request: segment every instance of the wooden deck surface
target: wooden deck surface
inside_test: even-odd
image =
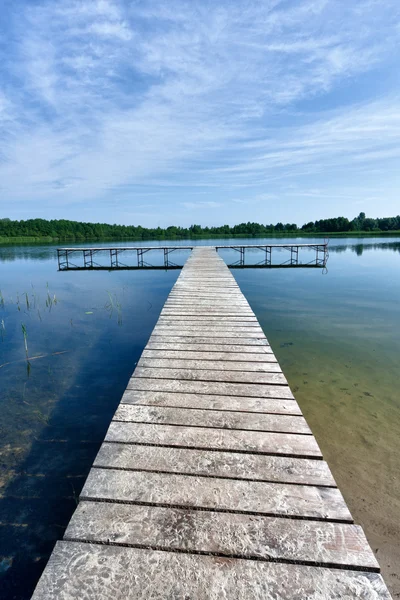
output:
[[[355,523],[254,314],[224,262],[211,246],[194,249],[172,290],[118,408],[80,496],[80,501],[62,541],[58,542],[33,596],[34,600],[134,600],[165,600],[248,599],[287,600],[360,598],[364,600],[391,599],[362,529]]]

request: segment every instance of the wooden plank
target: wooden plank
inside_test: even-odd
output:
[[[57,543],[48,565],[34,593],[33,600],[79,600],[86,599],[109,600],[170,600],[177,599],[220,600],[225,597],[231,600],[291,600],[296,599],[319,600],[331,598],[343,599],[358,598],[365,600],[390,600],[390,596],[380,575],[375,573],[299,565],[293,565],[255,560],[234,559],[181,553],[62,541]]]
[[[121,403],[128,404],[137,404],[151,406],[167,406],[181,408],[195,408],[211,410],[222,410],[274,414],[301,415],[301,411],[296,401],[291,399],[286,400],[278,399],[242,397],[182,393],[140,391],[136,391],[127,389],[122,398]]]
[[[199,317],[197,316],[230,317],[253,317],[254,313],[250,308],[246,309],[241,308],[237,309],[228,307],[229,308],[204,308],[192,305],[189,307],[175,307],[177,308],[169,307],[164,308],[161,312],[161,316],[180,316],[185,317],[190,316]]]
[[[209,297],[216,297],[220,296],[226,298],[234,298],[242,300],[244,299],[237,285],[222,284],[220,285],[215,284],[213,285],[199,285],[175,286],[172,290],[169,295],[170,298],[174,296],[185,296],[200,297],[204,296]]]
[[[198,315],[194,314],[182,315],[173,313],[169,314],[162,311],[161,312],[158,322],[166,320],[170,321],[173,320],[179,322],[180,324],[191,321],[196,321],[197,323],[204,322],[208,324],[217,323],[230,323],[234,324],[241,322],[245,324],[250,323],[256,323],[259,325],[258,321],[254,314],[240,314],[236,315],[222,314],[216,316],[209,314],[200,314]]]
[[[239,322],[244,323],[258,323],[258,322],[255,316],[239,315],[218,315],[216,316],[204,314],[195,315],[197,314],[182,315],[178,313],[172,313],[170,314],[162,312],[158,322],[166,320],[172,321],[171,320],[181,323],[194,321],[197,322],[205,322],[209,323],[216,322],[230,323],[235,324]]]
[[[224,283],[219,286],[215,285],[208,285],[204,284],[195,286],[194,285],[186,286],[175,285],[169,294],[168,299],[171,299],[174,295],[183,296],[195,296],[201,298],[201,296],[212,297],[213,295],[225,298],[231,298],[236,301],[240,301],[244,303],[248,303],[247,299],[243,295],[237,285],[233,286]]]
[[[146,347],[141,356],[144,359],[163,359],[200,360],[203,362],[210,362],[214,363],[214,368],[220,361],[226,363],[236,363],[244,361],[246,364],[253,363],[261,363],[261,365],[267,362],[273,363],[278,361],[272,351],[269,353],[248,353],[222,352],[214,351],[216,352],[181,350],[156,350]]]
[[[206,305],[212,307],[218,308],[222,307],[227,308],[227,298],[217,298],[213,297],[207,298],[201,298],[197,297],[195,304],[198,306]],[[194,304],[193,298],[174,298],[168,297],[165,304],[166,307],[174,306],[179,305],[190,305]],[[242,296],[235,297],[237,296],[229,298],[229,307],[236,309],[240,307],[246,308],[250,307],[249,303]]]
[[[227,307],[227,301],[229,298],[229,306],[237,308],[238,307],[248,307],[250,306],[247,300],[240,294],[232,294],[234,293],[227,294],[220,298],[216,297],[211,292],[208,297],[203,298],[196,294],[196,300],[195,304],[198,305],[204,304],[218,307],[222,306]],[[166,302],[166,306],[174,304],[188,304],[193,303],[193,297],[185,297],[182,293],[182,297],[176,297],[176,298],[169,296]]]
[[[352,517],[339,490],[335,488],[283,484],[255,481],[212,478],[208,477],[146,472],[126,471],[97,468],[92,468],[79,497],[84,500],[98,500],[182,507],[190,507],[214,510],[218,506],[218,511],[225,510],[273,516],[286,516],[352,522]]]
[[[256,347],[259,346],[270,346],[266,337],[247,337],[232,336],[232,335],[224,337],[216,336],[211,337],[203,336],[185,335],[169,334],[171,335],[153,333],[150,338],[148,346],[151,344],[160,343],[166,343],[173,344],[175,347],[179,344],[187,343],[188,345],[197,344],[201,344],[215,348],[219,345],[222,345],[226,347],[241,346],[239,345]]]
[[[159,317],[158,324],[160,325],[164,324],[178,326],[178,327],[188,325],[192,326],[195,325],[206,325],[214,326],[212,325],[245,326],[254,326],[259,327],[257,319],[253,317],[208,317],[204,315],[198,317],[194,316],[184,316],[164,315]]]
[[[157,328],[154,329],[150,339],[153,340],[153,338],[160,340],[168,341],[168,338],[178,342],[177,338],[181,338],[189,342],[192,338],[196,343],[211,344],[242,344],[246,345],[250,344],[259,345],[270,345],[263,332],[256,331],[252,332],[235,331],[233,327],[231,332],[221,328],[210,331],[206,329],[196,331],[181,327],[173,328]]]
[[[116,421],[111,421],[105,440],[109,442],[115,442],[137,444],[152,444],[162,446],[182,447],[210,450],[228,450],[245,453],[255,453],[321,459],[322,455],[314,437],[309,435],[287,434],[267,432],[215,429],[209,428],[154,424],[132,423],[123,423]]]
[[[275,482],[321,486],[336,487],[336,484],[326,462],[322,460],[230,452],[192,449],[175,447],[146,446],[130,444],[104,442],[101,447],[95,459],[94,466],[128,470],[166,472],[181,474],[200,475],[214,477]]]
[[[260,330],[248,328],[236,328],[230,327],[221,328],[214,327],[213,329],[205,327],[176,327],[155,326],[152,336],[191,337],[197,338],[198,337],[204,338],[206,337],[212,342],[214,338],[245,339],[265,339],[264,333]]]
[[[199,300],[195,302],[192,300],[172,300],[166,300],[165,306],[167,310],[192,310],[194,309],[208,313],[213,310],[224,311],[224,314],[235,311],[240,311],[243,315],[246,308],[250,310],[249,305],[234,301],[227,302],[226,300]],[[229,304],[229,309],[227,309],[227,304]]]
[[[222,320],[215,321],[197,320],[196,318],[181,320],[170,317],[162,317],[157,323],[157,328],[167,328],[176,332],[186,331],[190,328],[194,328],[197,330],[211,331],[215,330],[222,331],[232,331],[241,332],[244,330],[254,332],[264,336],[264,332],[256,322],[237,320]]]
[[[262,330],[257,322],[238,320],[226,320],[220,319],[216,321],[208,321],[204,319],[198,321],[196,318],[181,320],[170,317],[161,317],[157,323],[157,327],[168,327],[175,330],[180,331],[183,329],[191,328],[193,327],[203,329],[203,328],[223,330],[233,331],[232,330],[240,331],[244,328],[250,331],[248,328],[252,328],[252,331],[260,333]]]
[[[175,425],[199,426],[204,427],[275,432],[287,433],[312,434],[303,416],[280,415],[272,414],[265,415],[258,413],[247,413],[224,411],[212,411],[194,408],[190,409],[184,408],[145,406],[137,406],[126,404],[120,404],[112,420],[127,422],[153,423]]]
[[[149,368],[137,366],[132,378],[164,379],[198,381],[226,382],[239,383],[263,384],[282,385],[288,385],[285,376],[281,373],[265,373],[253,372],[229,371],[189,369],[157,368]]]
[[[241,310],[238,312],[233,309],[232,310],[216,309],[215,310],[209,307],[203,308],[191,305],[191,307],[186,307],[170,308],[163,310],[160,316],[163,318],[166,317],[172,317],[180,320],[189,319],[198,320],[200,316],[202,318],[206,317],[229,319],[243,319],[247,320],[255,318],[252,311],[243,311]]]
[[[223,344],[219,343],[216,345],[209,342],[205,343],[197,342],[188,342],[185,338],[185,342],[177,342],[159,341],[157,336],[156,341],[152,337],[146,346],[145,350],[154,351],[163,350],[172,351],[191,352],[211,354],[216,354],[226,353],[239,355],[247,360],[248,356],[260,355],[263,361],[265,354],[273,355],[272,349],[269,345],[264,343],[260,344],[243,345],[227,343]]]
[[[208,310],[217,309],[226,311],[227,304],[229,304],[229,310],[239,310],[247,308],[250,308],[248,304],[240,301],[232,300],[229,301],[221,299],[197,299],[195,303],[192,299],[168,299],[165,304],[165,307],[169,309],[172,308],[176,309],[179,308],[190,308],[195,307],[199,309]]]
[[[216,360],[186,359],[143,357],[138,362],[138,367],[153,368],[193,369],[208,370],[229,371],[252,372],[281,372],[279,364],[275,361],[259,362],[261,361],[253,362]]]
[[[223,395],[228,396],[239,396],[263,398],[290,399],[294,399],[293,395],[288,386],[278,385],[267,385],[220,382],[159,379],[154,378],[152,379],[137,377],[133,376],[128,382],[127,389],[169,392],[174,392]]]
[[[227,324],[223,323],[213,324],[201,323],[192,325],[190,324],[171,324],[168,322],[159,324],[157,323],[154,329],[154,332],[166,333],[174,335],[174,333],[185,332],[194,333],[202,335],[210,335],[211,337],[217,333],[219,334],[224,333],[233,333],[236,335],[241,334],[258,337],[263,337],[264,333],[261,327],[258,324],[255,328],[253,324],[246,325],[234,326],[228,323]]]
[[[198,290],[209,290],[215,289],[224,292],[233,290],[237,293],[241,291],[237,284],[233,279],[227,278],[220,275],[217,277],[211,278],[179,279],[173,288],[171,293],[177,291],[182,291],[194,292]]]
[[[182,292],[190,294],[195,294],[198,292],[209,292],[216,291],[216,293],[227,294],[234,294],[240,298],[241,293],[240,289],[236,283],[225,279],[218,282],[215,280],[214,282],[206,281],[186,282],[188,283],[181,282],[179,279],[169,294]]]
[[[189,300],[194,299],[195,302],[202,299],[209,300],[219,299],[228,302],[232,300],[240,301],[244,300],[242,294],[233,288],[223,291],[215,287],[212,289],[208,289],[204,288],[195,290],[188,291],[182,290],[184,289],[175,290],[169,294],[169,299],[172,300],[176,299]]]
[[[298,562],[320,566],[370,569],[379,573],[379,567],[360,526],[349,524],[299,520],[216,512],[196,511],[178,508],[130,505],[99,502],[81,502],[66,531],[64,539],[105,543],[109,540],[130,546],[149,547],[161,550],[210,553],[223,556],[267,560]]]

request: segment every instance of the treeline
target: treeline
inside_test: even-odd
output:
[[[203,227],[199,225],[192,225],[188,227],[171,226],[166,228],[146,228],[139,225],[113,225],[102,223],[88,223],[66,220],[50,220],[38,219],[22,220],[0,219],[0,240],[7,241],[17,240],[69,240],[76,241],[110,239],[129,239],[133,240],[148,239],[179,239],[198,237],[237,236],[248,237],[256,237],[268,235],[292,234],[337,234],[349,232],[394,232],[400,230],[400,216],[374,219],[366,217],[365,213],[361,213],[352,220],[342,217],[319,220],[307,223],[299,227],[293,223],[262,224],[249,222],[233,226],[225,225],[217,227]]]

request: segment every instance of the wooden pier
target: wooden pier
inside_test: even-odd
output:
[[[124,394],[80,496],[79,504],[61,541],[57,543],[33,596],[34,600],[219,600],[225,598],[234,600],[391,599],[361,527],[355,523],[254,314],[225,263],[213,247],[195,247],[168,298],[159,319]]]

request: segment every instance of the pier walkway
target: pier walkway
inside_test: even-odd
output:
[[[391,598],[379,573],[379,566],[361,528],[355,523],[257,320],[227,266],[212,247],[194,248],[167,300],[153,332],[123,396],[81,494],[80,501],[62,540],[58,542],[33,596],[34,600],[219,600],[224,598],[233,600],[386,599]]]

